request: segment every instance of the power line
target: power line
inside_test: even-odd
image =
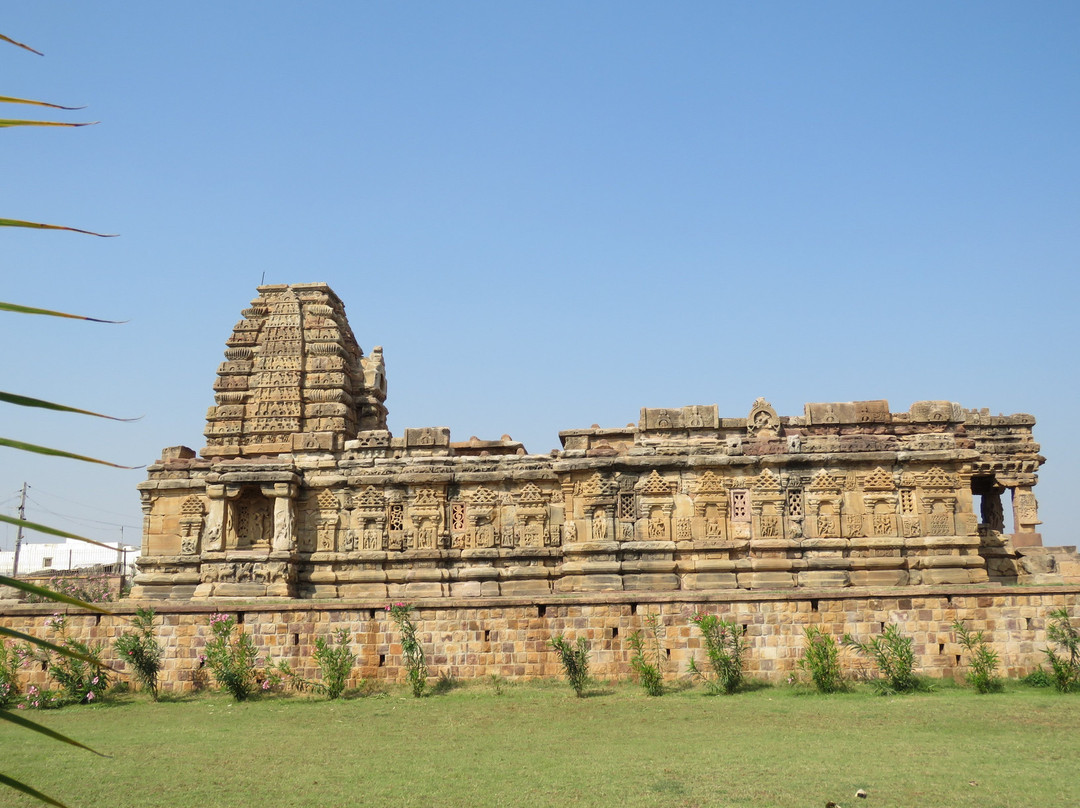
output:
[[[72,515],[53,510],[48,507],[33,497],[27,495],[27,500],[34,504],[44,513],[54,516],[79,524],[90,526],[101,526],[119,528],[135,529],[139,526],[125,523],[110,522]]]
[[[38,494],[62,501],[80,508],[86,508],[118,516],[126,516],[126,514],[86,503],[79,502],[63,496],[44,490],[37,486],[32,486],[33,490]],[[19,496],[17,491],[12,498]]]

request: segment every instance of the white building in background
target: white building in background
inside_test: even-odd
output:
[[[45,543],[27,542],[22,544],[20,549],[18,571],[20,575],[37,574],[46,570],[65,571],[96,567],[111,568],[119,573],[121,567],[126,574],[133,574],[135,561],[139,556],[140,548],[116,542],[104,542],[114,549],[110,549],[69,539],[62,543]],[[0,574],[10,575],[13,569],[14,551],[0,551]]]

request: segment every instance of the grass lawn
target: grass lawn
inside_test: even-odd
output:
[[[77,808],[371,806],[801,806],[932,807],[1065,806],[1080,800],[1080,698],[1011,684],[1007,693],[983,696],[944,684],[937,692],[886,698],[865,690],[830,696],[805,695],[784,686],[730,696],[706,696],[698,686],[651,699],[631,684],[600,686],[584,699],[555,683],[505,684],[499,696],[490,682],[479,682],[417,700],[402,689],[329,703],[305,696],[276,697],[238,704],[216,693],[156,704],[129,694],[101,704],[33,714],[36,719],[111,756],[105,760],[5,724],[0,727],[3,773],[18,777]],[[40,804],[0,787],[0,807]],[[864,801],[853,796],[860,787],[869,793]]]

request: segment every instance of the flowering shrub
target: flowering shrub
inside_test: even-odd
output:
[[[17,701],[21,690],[20,685],[19,670],[24,666],[28,653],[24,647],[9,644],[4,640],[0,639],[0,709],[6,709]]]
[[[47,709],[60,707],[65,701],[61,694],[49,689],[40,689],[34,685],[27,686],[26,692],[15,705],[17,709]]]
[[[696,613],[690,619],[702,632],[709,664],[712,670],[710,674],[702,669],[692,657],[689,664],[689,671],[705,683],[710,694],[731,694],[736,692],[742,684],[744,663],[743,656],[747,647],[742,626],[714,615]]]
[[[385,607],[400,630],[403,659],[407,672],[407,680],[415,698],[422,696],[426,690],[428,671],[424,652],[421,644],[417,638],[417,629],[412,617],[413,608],[410,604],[402,603],[396,603]]]
[[[88,577],[74,576],[53,576],[45,587],[50,590],[91,603],[110,602],[116,599],[112,591],[109,577],[105,575],[97,575]],[[26,601],[31,603],[50,602],[46,598],[36,595],[28,595]]]
[[[231,694],[236,701],[243,701],[261,690],[268,690],[276,679],[273,675],[260,679],[256,672],[258,654],[251,636],[238,626],[234,617],[219,613],[211,615],[209,623],[213,636],[206,646],[206,662],[219,686]]]
[[[158,676],[162,663],[163,649],[154,636],[153,625],[155,614],[152,608],[138,608],[132,622],[135,628],[134,632],[125,631],[114,642],[114,647],[118,656],[127,664],[138,680],[147,690],[155,702],[158,697]]]
[[[29,706],[37,707],[58,706],[65,703],[91,703],[102,696],[109,684],[108,667],[99,659],[104,646],[100,644],[91,645],[68,636],[66,617],[56,613],[45,624],[55,636],[54,641],[78,656],[67,656],[53,653],[47,650],[37,650],[33,656],[47,665],[47,674],[60,686],[60,695],[55,695],[48,691],[39,692],[40,699],[31,699]]]

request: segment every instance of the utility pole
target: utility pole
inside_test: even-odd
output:
[[[17,532],[14,550],[13,559],[12,578],[18,577],[18,568],[19,558],[23,534],[23,525],[20,523],[17,527]],[[18,511],[18,516],[20,520],[25,520],[25,505],[27,484],[24,480],[21,491],[20,505]]]

